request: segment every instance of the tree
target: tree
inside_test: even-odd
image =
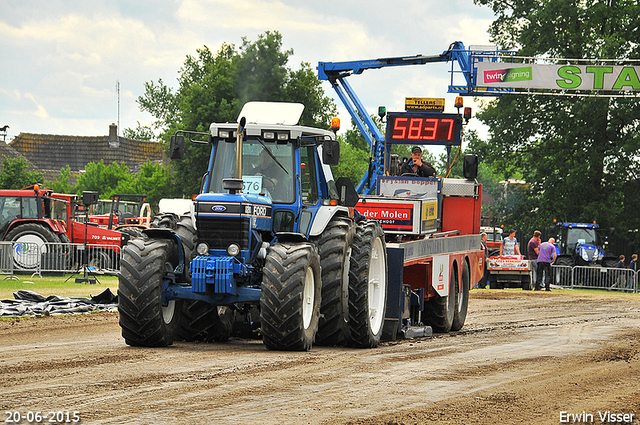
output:
[[[70,182],[71,174],[71,170],[69,165],[61,170],[59,174],[52,183],[48,181],[45,183],[47,188],[51,188],[54,192],[58,193],[62,193],[71,194],[76,192],[74,186]]]
[[[128,128],[124,129],[123,133],[124,137],[134,140],[143,140],[150,141],[156,139],[153,130],[148,126],[142,126],[138,120],[136,129],[130,129]]]
[[[84,173],[79,175],[77,179],[77,183],[75,187],[76,193],[80,194],[84,191],[97,191],[101,198],[107,198],[121,190],[126,191],[124,188],[130,187],[133,183],[134,177],[130,172],[127,166],[123,163],[122,164],[114,163],[110,165],[105,165],[103,159],[98,163],[88,163]]]
[[[147,195],[147,200],[151,205],[152,209],[157,209],[160,200],[169,196],[173,190],[172,180],[170,170],[162,164],[154,164],[149,161],[141,166],[141,171],[135,175],[135,179],[126,186],[119,184],[116,188],[116,193],[124,193],[143,194]]]
[[[505,95],[489,104],[478,116],[490,129],[491,138],[484,147],[487,159],[508,178],[519,172],[530,187],[522,196],[522,201],[513,208],[515,225],[545,228],[555,219],[590,222],[594,219],[606,227],[639,228],[640,224],[637,195],[630,193],[640,175],[640,166],[635,159],[640,153],[640,101],[633,99]],[[637,42],[640,19],[640,7],[636,1],[620,0],[597,1],[535,0],[504,1],[500,0],[475,0],[476,4],[490,5],[497,16],[490,29],[492,39],[503,47],[518,48],[518,55],[559,57],[575,59],[596,57],[618,59],[638,57],[640,48]]]
[[[339,164],[331,167],[334,178],[345,177],[349,178],[355,187],[366,173],[368,168],[368,160],[369,156],[368,151],[364,151],[353,146],[346,142],[342,136],[338,136],[338,140],[340,141],[340,155]]]
[[[5,155],[3,155],[2,164],[2,169],[0,172],[0,188],[5,189],[20,189],[35,184],[44,182],[44,173],[36,171],[29,171],[29,163],[23,157],[9,158]]]
[[[251,42],[244,37],[239,51],[233,44],[223,44],[215,55],[207,46],[197,50],[197,56],[188,56],[179,72],[178,88],[175,92],[161,81],[145,83],[145,94],[137,99],[141,110],[148,111],[157,119],[154,127],[162,131],[161,139],[166,140],[178,130],[189,130],[207,132],[212,122],[235,122],[245,101],[286,101],[303,103],[305,108],[300,124],[328,127],[329,119],[336,109],[332,100],[326,97],[309,64],[303,63],[298,71],[286,67],[293,50],[282,50],[282,36],[276,31],[268,31],[259,36],[257,41]],[[210,147],[206,145],[187,143],[184,159],[173,163],[175,170],[175,185],[182,190],[180,194],[191,195],[200,191],[200,184],[208,165]]]

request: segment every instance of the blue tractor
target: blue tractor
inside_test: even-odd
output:
[[[181,159],[185,149],[185,135],[191,142],[208,144],[212,148],[208,170],[204,176],[201,193],[194,200],[189,214],[165,214],[154,221],[155,228],[145,229],[142,237],[131,240],[122,253],[119,293],[120,326],[126,343],[133,346],[168,346],[176,339],[225,341],[230,337],[236,314],[253,314],[267,348],[281,350],[309,350],[313,344],[375,347],[380,341],[384,322],[387,290],[387,259],[383,232],[379,222],[354,219],[353,207],[358,197],[352,184],[346,178],[334,183],[329,165],[337,164],[340,149],[333,132],[296,125],[305,106],[298,104],[249,102],[243,109],[237,123],[211,123],[209,134],[181,131],[171,138],[171,159]]]
[[[606,258],[597,232],[598,224],[594,223],[579,223],[559,222],[555,224],[559,231],[559,235],[556,243],[558,256],[555,262],[556,265],[571,266],[586,266],[601,265]]]

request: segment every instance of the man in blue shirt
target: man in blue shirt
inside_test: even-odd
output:
[[[555,239],[551,238],[546,242],[542,243],[539,248],[539,253],[537,261],[537,277],[535,285],[535,290],[541,290],[542,279],[544,273],[545,289],[546,291],[550,291],[551,277],[551,264],[557,257],[555,246],[554,247]]]
[[[516,230],[511,229],[507,238],[503,239],[502,243],[500,247],[500,256],[505,256],[520,255],[519,247],[517,239],[515,237]]]

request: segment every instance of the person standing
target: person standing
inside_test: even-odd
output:
[[[532,281],[536,283],[537,277],[537,260],[539,253],[539,247],[541,243],[541,232],[537,230],[533,232],[533,236],[528,243],[527,250],[528,258],[530,262],[530,266],[532,271]]]
[[[502,243],[500,246],[500,256],[505,256],[520,255],[519,247],[517,239],[515,237],[516,230],[511,229],[507,238],[503,239]]]
[[[551,277],[551,263],[555,261],[557,255],[554,244],[556,239],[551,238],[546,242],[542,243],[539,247],[539,254],[537,260],[537,279],[535,285],[535,290],[541,290],[542,279],[544,274],[545,288],[546,291],[550,291]]]
[[[481,279],[476,285],[473,289],[486,289],[487,283],[489,272],[488,266],[489,252],[486,242],[488,240],[488,236],[485,232],[481,232],[481,245],[484,250],[484,273]]]
[[[633,271],[633,276],[629,277],[629,282],[626,289],[634,290],[636,288],[636,284],[635,284],[637,280],[638,255],[636,254],[632,254],[631,260],[629,264],[628,268]]]

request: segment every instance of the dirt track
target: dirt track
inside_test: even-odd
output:
[[[32,412],[49,412],[78,411],[83,424],[334,424],[421,424],[429,422],[457,424],[525,423],[530,424],[560,424],[562,412],[593,415],[593,423],[602,423],[598,413],[633,414],[633,423],[640,423],[640,296],[619,294],[604,295],[576,294],[566,291],[541,292],[472,290],[466,326],[459,332],[422,339],[386,343],[374,350],[362,350],[315,347],[308,353],[268,352],[260,341],[234,340],[226,344],[178,343],[167,349],[130,348],[121,339],[117,313],[0,321],[0,423],[6,423],[9,416],[5,411]]]

